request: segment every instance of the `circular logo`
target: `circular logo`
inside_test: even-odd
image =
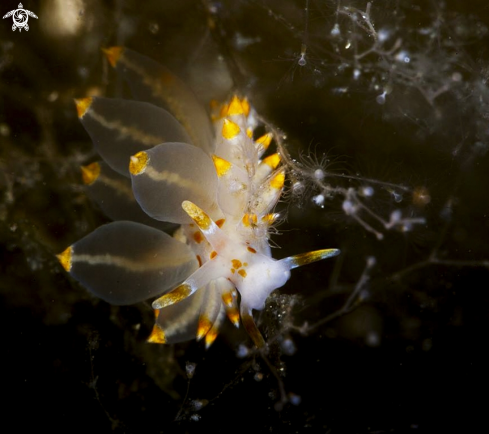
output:
[[[14,24],[18,27],[24,27],[25,25],[28,21],[28,16],[27,12],[23,9],[19,9],[14,12],[13,17]]]

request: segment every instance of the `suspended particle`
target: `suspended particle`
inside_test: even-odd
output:
[[[337,95],[346,94],[348,91],[348,87],[335,87],[337,88],[332,88],[332,93]]]
[[[248,356],[250,352],[249,348],[242,344],[240,344],[237,350],[236,355],[239,358],[244,358]]]
[[[356,213],[358,207],[350,200],[345,200],[342,205],[343,211],[348,215],[352,215]]]
[[[339,25],[340,24],[336,23],[330,32],[331,36],[336,37],[340,35],[340,30]]]
[[[384,92],[377,96],[376,98],[376,102],[380,105],[384,105],[386,101],[386,97],[387,93],[385,90]]]
[[[413,227],[412,223],[408,222],[404,222],[404,223],[401,227],[401,232],[407,232],[411,231]]]
[[[258,382],[262,381],[263,377],[264,377],[263,374],[264,373],[258,372],[254,374],[254,380]]]
[[[239,51],[243,51],[245,49],[249,46],[257,43],[261,41],[261,37],[247,37],[238,32],[236,32],[234,39],[234,45]]]
[[[47,97],[47,101],[50,102],[54,102],[58,99],[59,95],[59,93],[55,91],[52,91]]]
[[[201,400],[197,399],[196,400],[192,400],[190,403],[190,407],[191,411],[198,411],[200,410],[208,404],[208,400],[204,399]]]
[[[369,269],[376,265],[376,261],[377,263],[376,257],[372,256],[369,256],[367,259],[367,266]]]
[[[360,191],[360,194],[365,197],[372,197],[374,193],[374,189],[370,186],[364,186],[366,187],[362,187]]]
[[[89,72],[88,68],[81,66],[83,67],[79,67],[77,71],[80,77],[83,78],[87,78],[89,74]]]
[[[281,346],[283,353],[289,356],[294,355],[297,350],[297,349],[294,343],[291,338],[286,338],[281,342]]]
[[[10,135],[10,127],[5,123],[0,123],[0,134],[1,136],[6,137]]]
[[[186,361],[186,366],[185,368],[188,379],[192,379],[195,373],[196,365],[195,363],[187,362]]]
[[[300,396],[293,393],[289,393],[288,397],[289,401],[292,405],[296,406],[300,405],[301,401],[302,400]]]
[[[384,42],[389,39],[391,34],[389,30],[385,29],[380,29],[377,34],[379,42]]]
[[[400,210],[394,210],[390,215],[390,225],[392,226],[400,222],[402,218],[402,214]]]
[[[300,57],[298,61],[298,64],[301,66],[305,66],[307,63],[306,59],[305,59],[307,47],[305,44],[302,44],[301,50]]]
[[[409,63],[410,61],[411,60],[408,52],[404,50],[400,50],[396,55],[395,58],[398,62]]]
[[[152,22],[148,25],[148,29],[151,34],[156,35],[159,31],[159,26],[157,22]]]
[[[366,344],[371,347],[378,347],[380,344],[380,336],[377,332],[373,331],[369,331],[366,336],[365,341]]]
[[[462,78],[462,74],[459,72],[454,72],[451,77],[452,81],[457,82],[461,82],[463,77]]]
[[[325,199],[324,195],[320,194],[315,196],[312,199],[315,204],[322,207],[324,204]]]
[[[431,202],[431,197],[427,188],[423,186],[419,187],[417,187],[413,192],[412,201],[414,205],[421,208],[425,206]]]

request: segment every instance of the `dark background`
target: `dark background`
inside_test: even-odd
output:
[[[365,10],[366,2],[310,0],[307,15],[304,1],[228,0],[205,3],[198,1],[45,1],[23,2],[39,19],[29,18],[30,31],[11,31],[11,17],[0,22],[0,201],[1,393],[7,404],[2,407],[3,424],[14,424],[15,432],[30,428],[47,429],[51,432],[194,432],[209,428],[216,432],[329,432],[334,433],[397,432],[471,432],[486,412],[489,250],[489,175],[488,6],[483,1],[373,1],[371,15],[376,30],[388,32],[386,45],[355,62],[350,42],[361,52],[372,45],[373,35],[354,22],[355,12],[337,14],[348,6]],[[54,255],[107,220],[85,196],[78,167],[97,159],[89,139],[78,120],[72,98],[88,95],[131,97],[103,58],[99,48],[123,44],[164,64],[191,83],[203,101],[226,98],[231,87],[248,96],[259,114],[287,134],[286,149],[300,164],[290,175],[306,180],[302,194],[287,193],[279,208],[287,218],[274,238],[274,258],[326,247],[342,248],[342,257],[295,270],[289,283],[271,298],[258,323],[270,343],[269,356],[236,357],[240,343],[252,348],[245,334],[227,327],[208,352],[196,341],[169,347],[144,343],[153,323],[150,304],[115,308],[93,297],[63,272]],[[426,218],[426,222],[406,232],[385,228],[363,212],[362,218],[385,235],[381,241],[342,211],[342,196],[327,199],[323,209],[311,200],[319,193],[307,176],[319,167],[326,169],[331,186],[359,189],[373,184],[375,196],[364,199],[370,210],[388,221],[390,213],[399,208],[405,216]],[[359,281],[368,256],[377,260],[349,315],[337,314]],[[405,186],[401,202],[392,193],[397,189],[367,179]],[[0,16],[17,7],[17,1],[2,1]],[[189,382],[184,370],[188,362],[197,364],[195,375]],[[416,198],[422,188],[431,196],[428,204]],[[302,43],[307,47],[304,66],[299,65]],[[401,42],[396,52],[386,53],[398,38]],[[385,104],[379,104],[378,96],[387,88]],[[330,35],[335,23],[339,23],[340,35]],[[279,409],[281,396],[290,399]]]

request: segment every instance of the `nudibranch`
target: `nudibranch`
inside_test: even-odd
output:
[[[265,342],[253,319],[253,310],[262,310],[270,293],[286,283],[293,268],[337,255],[338,249],[325,249],[276,260],[272,258],[269,242],[269,231],[277,216],[273,211],[284,187],[285,173],[279,153],[266,153],[273,136],[269,133],[255,139],[256,115],[246,99],[234,96],[224,105],[211,104],[211,117],[181,80],[155,61],[123,47],[112,47],[104,51],[110,63],[129,84],[135,100],[90,97],[75,100],[78,115],[104,162],[96,162],[82,168],[82,176],[89,194],[114,222],[103,225],[59,254],[58,259],[67,272],[95,295],[114,305],[132,304],[157,297],[152,304],[157,319],[148,341],[155,343],[174,343],[195,338],[204,339],[207,347],[211,345],[226,317],[238,328],[240,320],[256,346],[263,347]],[[164,231],[170,228],[169,223],[181,225],[171,237]]]

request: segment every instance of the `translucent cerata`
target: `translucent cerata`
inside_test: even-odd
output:
[[[256,346],[263,347],[265,342],[253,319],[253,310],[262,310],[270,293],[286,283],[293,268],[339,254],[338,249],[325,249],[276,260],[272,258],[269,243],[269,231],[277,217],[273,210],[283,191],[285,174],[280,155],[269,151],[272,134],[255,137],[256,116],[247,99],[233,96],[224,104],[212,103],[210,115],[181,80],[155,61],[123,47],[112,47],[104,51],[110,63],[129,84],[135,100],[90,97],[75,100],[78,115],[103,160],[82,167],[82,175],[88,193],[114,222],[103,225],[59,254],[58,258],[65,270],[96,296],[115,305],[133,304],[152,298],[156,321],[148,341],[155,343],[176,343],[194,338],[204,339],[207,347],[213,343],[226,317],[238,328],[241,322]]]

